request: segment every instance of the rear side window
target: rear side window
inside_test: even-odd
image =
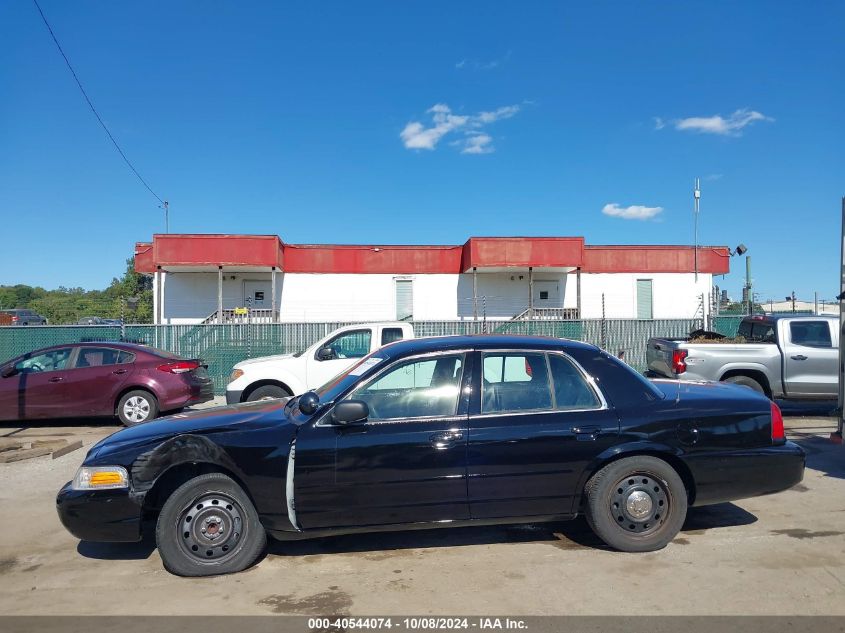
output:
[[[121,351],[110,348],[92,347],[80,347],[76,363],[76,368],[93,367],[112,365],[118,364],[118,359]]]
[[[585,409],[598,408],[602,405],[597,396],[582,374],[571,361],[564,357],[554,354],[549,354],[549,361],[554,389],[556,408],[561,410],[574,409]]]
[[[134,362],[136,357],[134,353],[122,350],[119,355],[118,364],[129,364]]]
[[[489,353],[483,355],[482,394],[482,413],[490,413],[552,409],[552,398],[545,355],[541,353],[514,353]]]
[[[793,344],[807,347],[826,348],[832,348],[832,343],[830,329],[826,321],[796,321],[790,323],[790,337]]]
[[[775,324],[769,321],[757,320],[746,320],[741,323],[737,334],[742,337],[751,342],[776,343]]]
[[[381,345],[383,346],[393,342],[398,341],[403,339],[403,332],[401,328],[385,328],[382,330],[381,341]]]

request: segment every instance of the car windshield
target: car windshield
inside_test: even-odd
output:
[[[319,388],[315,390],[321,402],[328,402],[334,400],[357,382],[366,372],[387,360],[383,355],[379,356],[377,351],[362,358],[355,364],[351,367],[341,372]]]

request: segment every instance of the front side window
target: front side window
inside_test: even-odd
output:
[[[76,368],[95,367],[118,364],[120,352],[110,348],[80,347],[76,363]]]
[[[790,337],[793,344],[807,347],[826,348],[832,348],[832,343],[830,329],[826,321],[797,321],[790,323]]]
[[[561,410],[574,409],[586,409],[599,408],[601,404],[600,400],[583,375],[569,359],[555,354],[549,354],[549,360],[554,390],[556,408]]]
[[[463,369],[463,355],[459,354],[405,361],[388,370],[373,381],[350,395],[350,399],[360,400],[367,403],[370,411],[369,420],[383,420],[403,418],[440,417],[456,415]]]
[[[336,337],[327,343],[325,347],[330,348],[334,354],[334,358],[342,359],[355,358],[361,358],[369,354],[371,343],[371,330],[357,330],[344,333]]]
[[[552,409],[552,397],[545,355],[541,353],[525,353],[517,352],[501,353],[497,352],[483,354],[482,397],[482,413],[493,413]]]
[[[62,348],[64,349],[53,350],[43,353],[31,356],[16,363],[15,368],[19,373],[31,373],[62,370],[67,368],[71,352],[71,348]]]

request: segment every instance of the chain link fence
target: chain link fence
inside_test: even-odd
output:
[[[0,363],[47,346],[83,342],[121,341],[145,344],[172,352],[186,358],[201,358],[208,366],[218,394],[224,393],[233,365],[246,359],[301,351],[339,327],[356,324],[351,322],[322,322],[318,323],[265,323],[178,325],[75,326],[0,327]],[[574,339],[593,344],[621,357],[638,371],[646,369],[646,345],[649,338],[655,336],[681,337],[702,326],[701,319],[669,319],[647,320],[619,319],[591,319],[587,320],[485,321],[412,321],[416,337],[491,333],[535,335]],[[717,331],[727,334],[734,325],[726,320],[721,322],[716,319]]]

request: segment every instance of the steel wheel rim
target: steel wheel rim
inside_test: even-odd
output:
[[[141,422],[149,418],[151,406],[148,400],[140,396],[132,396],[124,403],[123,410],[124,416],[131,421],[136,422]]]
[[[637,536],[646,536],[660,529],[671,513],[671,497],[667,484],[658,477],[650,473],[638,472],[619,479],[611,490],[608,507],[611,516],[619,528],[629,534]]]
[[[218,562],[232,555],[237,549],[237,545],[242,541],[246,527],[243,520],[244,512],[240,504],[228,495],[216,492],[202,495],[183,508],[176,525],[177,538],[183,551],[195,561],[206,562]]]

